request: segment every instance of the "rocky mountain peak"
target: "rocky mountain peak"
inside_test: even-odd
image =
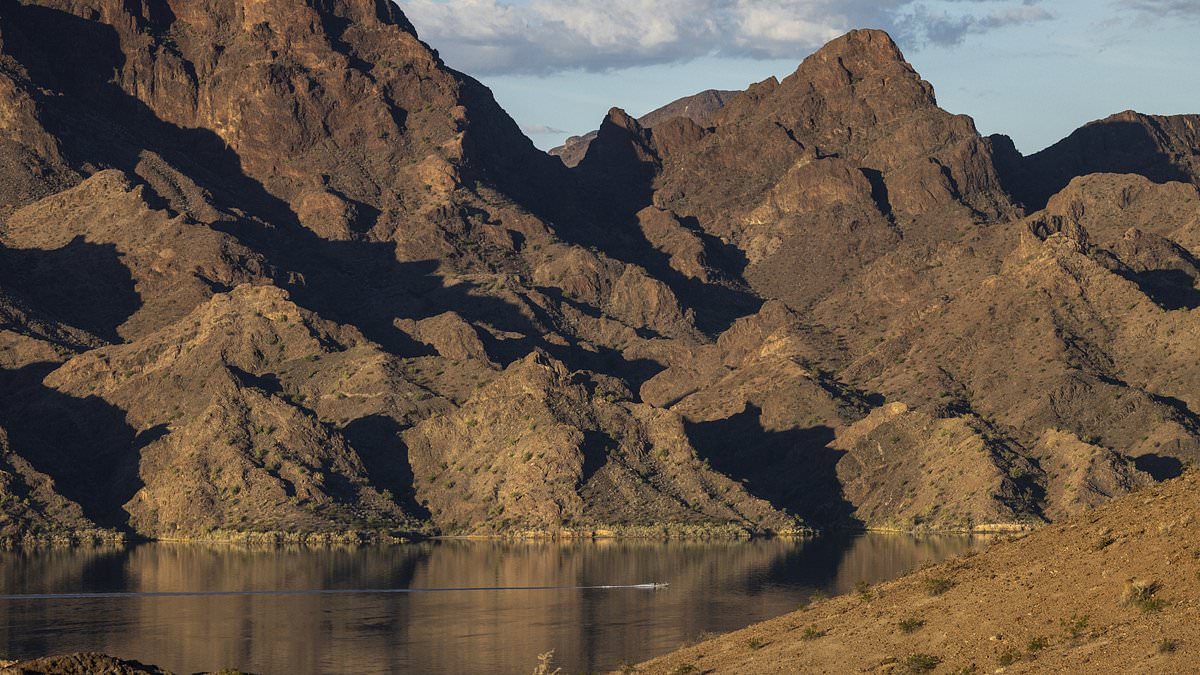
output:
[[[619,107],[614,107],[610,109],[601,125],[600,132],[602,134],[609,132],[612,127],[624,130],[628,132],[640,133],[642,128],[638,121]]]
[[[877,30],[856,30],[836,39],[809,57],[772,92],[773,108],[785,115],[786,106],[796,106],[795,120],[816,131],[847,127],[860,133],[869,133],[870,127],[888,124],[914,112],[933,108],[937,105],[932,86],[919,77],[888,33]]]
[[[828,43],[818,50],[806,60],[812,62],[828,62],[840,60],[843,67],[852,73],[858,71],[881,67],[891,64],[906,64],[905,57],[896,43],[886,31],[875,29],[857,29],[852,30]]]

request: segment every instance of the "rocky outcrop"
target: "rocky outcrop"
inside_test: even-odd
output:
[[[1007,439],[974,414],[936,417],[897,402],[879,408],[838,435],[833,447],[846,451],[837,468],[848,500],[855,506],[855,517],[874,529],[1000,531],[1033,527],[1044,522],[1064,519],[1154,482],[1150,474],[1136,468],[1130,460],[1109,449],[1086,443],[1071,433],[1048,428],[1028,450]]]
[[[699,527],[730,531],[793,533],[801,530],[798,522],[746,493],[742,486],[711,470],[689,443],[679,415],[630,401],[630,394],[618,380],[571,373],[562,363],[538,353],[512,365],[453,414],[426,420],[405,433],[417,481],[417,496],[445,531],[472,534],[518,531],[549,534],[606,531],[686,532]]]
[[[91,334],[64,324],[33,309],[21,298],[0,288],[0,368],[7,370],[18,370],[34,364],[60,362],[75,354],[105,345],[105,341]],[[7,252],[0,248],[0,256]]]
[[[708,129],[671,136],[660,126],[650,134],[661,165],[653,179],[652,205],[696,222],[700,230],[734,248],[743,261],[736,271],[763,297],[782,299],[795,309],[806,309],[850,284],[868,265],[898,248],[909,252],[934,242],[956,239],[974,223],[1003,221],[1020,213],[1006,194],[995,165],[992,143],[978,134],[969,118],[951,115],[937,107],[931,86],[916,74],[887,35],[877,31],[854,31],[819,50],[783,81],[768,80],[752,87],[709,118]],[[669,152],[662,151],[668,138],[674,139]]]
[[[1175,336],[1193,334],[1195,318],[1189,312],[1169,311],[1155,303],[1136,283],[1101,265],[1099,252],[1090,253],[1085,230],[1051,234],[1044,241],[1026,232],[1020,250],[1007,261],[1004,271],[963,295],[932,311],[847,369],[846,377],[905,400],[956,406],[978,412],[1008,431],[1019,442],[1031,448],[1047,429],[1066,430],[1132,458],[1155,473],[1172,472],[1162,467],[1194,460],[1197,444],[1195,416],[1190,412],[1195,355],[1177,345]]]
[[[486,349],[478,332],[472,325],[455,312],[447,312],[438,316],[420,320],[397,320],[397,326],[414,339],[429,346],[441,357],[454,361],[476,360],[491,365]]]
[[[849,501],[855,505],[855,516],[870,527],[903,530],[927,528],[981,531],[1028,527],[1041,522],[1035,490],[1034,465],[1020,454],[1020,450],[992,433],[981,420],[972,416],[937,418],[899,403],[885,405],[841,433],[832,446],[848,453],[838,462],[838,474]]]
[[[128,344],[91,351],[66,363],[44,381],[55,392],[80,400],[98,400],[123,412],[132,446],[121,449],[106,514],[116,524],[147,535],[167,538],[206,535],[214,531],[272,532],[288,530],[323,531],[371,528],[418,529],[399,503],[405,496],[387,495],[372,485],[362,456],[346,439],[345,429],[330,428],[335,419],[345,425],[373,415],[390,415],[403,420],[403,409],[423,406],[417,387],[389,374],[385,356],[355,332],[323,322],[299,309],[278,288],[242,286],[229,294],[218,294],[182,321]],[[75,465],[80,473],[89,471],[70,443],[47,448],[63,467]],[[48,423],[55,410],[35,405],[28,414]],[[330,379],[319,370],[338,374]]]
[[[168,675],[167,671],[135,661],[125,660],[99,653],[80,653],[67,655],[45,657],[20,661],[0,661],[0,673],[18,675],[34,674],[39,675],[86,675],[92,673],[104,673],[108,675]]]
[[[977,134],[969,118],[952,116],[937,108],[932,88],[913,71],[889,37],[880,31],[854,31],[819,50],[782,82],[767,81],[750,89],[713,117],[714,131],[699,150],[668,170],[656,201],[681,213],[694,214],[717,234],[735,233],[739,214],[719,215],[720,205],[753,205],[799,162],[833,154],[870,172],[879,186],[875,196],[886,199],[898,218],[919,216],[944,207],[966,206],[994,218],[1014,213],[989,162],[990,145]],[[700,175],[715,179],[708,191],[688,193],[683,189]],[[717,173],[739,165],[743,175],[717,179]]]
[[[44,264],[15,269],[11,283],[22,286],[26,296],[69,316],[79,316],[79,326],[111,339],[131,339],[176,322],[218,290],[271,278],[263,258],[232,237],[183,216],[150,207],[147,185],[136,185],[118,169],[94,174],[76,186],[18,210],[9,217],[2,239],[14,255],[39,250],[68,259],[52,268]],[[75,288],[107,288],[104,294],[75,295]],[[95,259],[110,255],[119,258],[121,263],[103,266]],[[54,295],[59,290],[70,290],[70,294]],[[75,279],[62,279],[70,273]]]
[[[1048,428],[1031,450],[1039,464],[1047,473],[1046,517],[1056,521],[1099,506],[1111,499],[1153,484],[1153,477],[1148,473],[1137,469],[1132,462],[1109,449],[1084,442],[1072,433]]]

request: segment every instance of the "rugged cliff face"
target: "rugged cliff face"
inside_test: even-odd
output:
[[[1153,140],[1136,144],[1095,124],[1038,156],[1021,158],[1003,138],[981,138],[969,118],[947,114],[885,33],[856,30],[815,53],[788,79],[761,83],[696,113],[685,106],[641,122],[613,109],[575,169],[535,149],[480,83],[445,67],[394,5],[384,0],[0,1],[0,427],[6,431],[0,479],[6,542],[125,532],[154,537],[247,537],[263,533],[426,532],[489,534],[736,534],[798,531],[812,525],[958,528],[1040,523],[1089,507],[1192,462],[1200,441],[1195,323],[1199,197],[1194,182],[1195,129],[1189,118],[1129,118]]]

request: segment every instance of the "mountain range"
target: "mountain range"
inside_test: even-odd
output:
[[[710,92],[641,121],[616,108],[562,159],[537,150],[481,83],[447,67],[390,0],[0,0],[0,539],[7,543],[120,539],[365,539],[416,535],[715,536],[804,533],[816,528],[1011,530],[1053,522],[1182,471],[1200,455],[1200,116],[1117,115],[1088,125],[1043,152],[1023,157],[1007,136],[982,136],[969,117],[947,113],[885,32],[855,30],[816,51],[789,77],[757,83],[740,93]]]

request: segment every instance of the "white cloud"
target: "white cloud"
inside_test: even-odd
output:
[[[907,0],[530,0],[523,5],[501,0],[397,0],[424,39],[439,49],[451,65],[475,74],[546,73],[576,69],[600,71],[643,65],[685,61],[708,55],[755,58],[801,58],[823,43],[853,27],[890,28],[899,39],[917,43],[956,44],[967,34],[1046,19],[1050,13],[1036,5],[1038,0],[934,0],[930,3]]]

